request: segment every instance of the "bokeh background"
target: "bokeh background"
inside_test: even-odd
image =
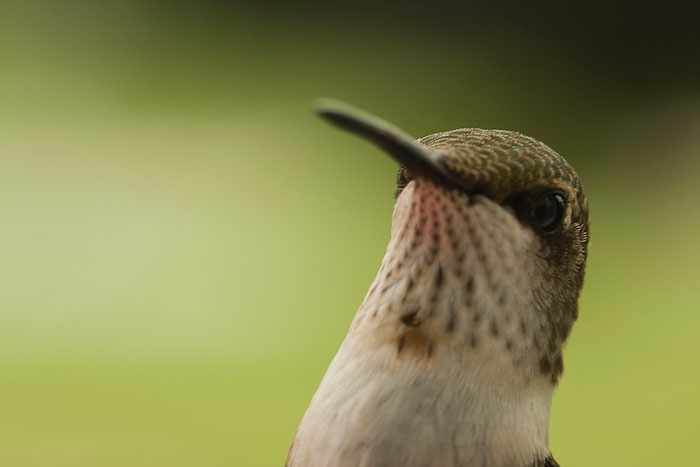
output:
[[[379,266],[389,234],[395,164],[369,144],[331,128],[312,115],[309,103],[318,96],[339,97],[393,121],[415,136],[462,126],[518,130],[550,144],[577,168],[587,189],[592,215],[592,241],[579,321],[565,351],[566,373],[554,399],[550,447],[562,466],[700,465],[700,215],[700,97],[699,8],[691,2],[441,2],[266,2],[42,1],[5,0],[0,9],[0,466],[280,466],[293,432]]]

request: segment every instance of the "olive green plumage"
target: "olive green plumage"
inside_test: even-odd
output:
[[[580,223],[588,224],[588,205],[579,177],[566,160],[548,146],[535,139],[513,131],[499,130],[487,130],[475,128],[464,128],[429,135],[419,138],[417,142],[440,153],[439,159],[450,171],[465,181],[479,187],[480,191],[495,201],[502,202],[509,197],[526,192],[535,192],[544,189],[559,188],[568,193],[573,204],[574,214]]]

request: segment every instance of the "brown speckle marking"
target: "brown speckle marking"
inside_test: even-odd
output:
[[[444,281],[445,277],[444,273],[442,271],[442,266],[438,265],[437,269],[435,272],[435,278],[433,284],[433,292],[430,296],[430,300],[433,305],[435,305],[440,297],[440,290]],[[429,313],[431,317],[435,312],[435,306],[432,306]]]
[[[522,318],[520,318],[520,330],[522,335],[525,336],[527,333],[527,326],[524,319]]]
[[[402,351],[405,346],[406,340],[406,335],[402,335],[399,339],[397,347],[397,354],[401,354]]]
[[[505,293],[502,292],[498,294],[498,302],[499,306],[503,306],[504,305],[506,300]]]
[[[467,280],[465,286],[465,292],[463,295],[463,301],[464,303],[468,308],[471,307],[473,298],[473,278],[471,275]]]
[[[450,301],[449,310],[449,314],[448,323],[446,329],[447,333],[451,333],[454,331],[456,323],[456,313],[454,301]]]
[[[469,227],[468,230],[470,238],[472,238],[473,246],[475,250],[479,253],[479,259],[481,260],[483,256],[481,241],[479,237],[475,236],[475,234],[473,228]]]
[[[413,327],[417,327],[421,324],[421,320],[418,314],[418,308],[401,316],[401,320],[405,325]]]
[[[401,303],[405,303],[408,297],[408,295],[412,290],[414,285],[414,281],[413,278],[410,278],[407,283],[407,285],[404,293],[401,300]]]
[[[494,337],[498,337],[499,335],[499,329],[497,324],[495,320],[492,320],[490,324],[490,331],[492,336]]]
[[[436,272],[434,283],[434,286],[436,290],[436,292],[439,291],[443,284],[444,280],[444,273],[441,265],[438,265]]]
[[[431,263],[436,259],[438,252],[438,245],[435,245],[429,250],[430,256],[429,262]]]

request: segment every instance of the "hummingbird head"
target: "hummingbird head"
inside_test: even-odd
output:
[[[567,162],[546,145],[513,131],[462,129],[429,135],[416,141],[391,124],[341,103],[323,100],[316,110],[331,122],[375,143],[400,163],[390,242],[378,273],[299,426],[287,459],[290,467],[313,465],[366,465],[525,466],[556,465],[548,449],[548,428],[552,392],[563,370],[562,348],[577,316],[577,303],[583,280],[588,244],[588,207],[579,179]]]
[[[383,328],[394,342],[398,358],[410,352],[428,361],[440,352],[460,355],[487,378],[491,372],[501,377],[505,368],[522,378],[555,384],[563,371],[562,348],[578,315],[578,298],[582,287],[589,238],[587,201],[577,174],[563,158],[546,145],[514,131],[461,129],[428,135],[416,141],[397,128],[366,113],[334,101],[322,101],[316,111],[334,123],[375,143],[400,163],[391,241],[377,278],[357,316],[351,330],[361,327]]]

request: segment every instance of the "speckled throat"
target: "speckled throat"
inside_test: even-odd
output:
[[[298,429],[287,459],[287,466],[515,466],[556,465],[548,450],[548,426],[552,392],[563,370],[562,348],[576,318],[588,247],[588,205],[577,175],[564,159],[546,145],[518,133],[499,130],[462,129],[430,135],[416,141],[389,124],[343,104],[324,102],[318,112],[334,123],[374,142],[400,163],[391,237],[382,265]]]

